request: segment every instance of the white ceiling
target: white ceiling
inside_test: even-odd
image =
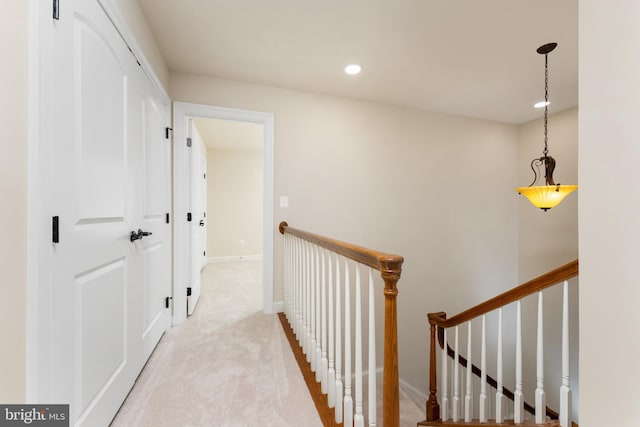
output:
[[[559,47],[549,55],[551,113],[578,106],[578,0],[206,0],[138,0],[171,71],[189,73],[335,95],[516,124],[539,118],[543,112],[532,108],[533,103],[544,98],[544,58],[535,51],[538,46],[555,40]],[[363,72],[357,76],[346,76],[342,70],[348,63],[362,64]]]
[[[193,118],[193,122],[208,149],[240,151],[263,151],[263,140],[264,131],[262,123],[243,122],[239,121],[208,118]]]

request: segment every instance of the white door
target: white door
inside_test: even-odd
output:
[[[205,267],[207,263],[207,220],[206,216],[207,206],[207,193],[208,189],[207,184],[207,164],[206,149],[204,146],[200,158],[200,170],[202,171],[201,192],[200,198],[202,206],[200,225],[201,245],[202,243],[201,251],[202,255],[201,260],[201,269]]]
[[[189,160],[190,170],[190,211],[191,215],[190,230],[190,291],[187,295],[187,314],[192,315],[199,299],[201,284],[201,271],[203,267],[204,249],[205,241],[202,231],[205,224],[205,206],[202,197],[203,187],[204,183],[203,178],[206,170],[202,170],[201,153],[201,147],[203,143],[200,135],[192,120],[189,120],[189,128],[191,143]]]
[[[52,211],[59,219],[59,242],[52,245],[52,312],[49,337],[51,352],[50,365],[51,389],[42,392],[47,401],[70,404],[71,426],[107,426],[132,386],[146,358],[146,350],[166,328],[169,312],[161,303],[159,295],[170,293],[169,272],[152,276],[146,273],[169,264],[168,228],[161,229],[156,217],[168,200],[156,199],[167,189],[149,189],[144,177],[168,174],[154,161],[165,149],[162,144],[155,145],[151,130],[166,112],[166,106],[155,104],[145,95],[148,91],[143,72],[96,0],[66,0],[53,29],[53,98],[52,112],[55,124],[52,137]],[[139,229],[155,233],[131,243],[130,233]],[[153,104],[159,109],[153,114]]]
[[[166,125],[169,121],[169,105],[153,93],[153,89],[145,77],[147,90],[138,107],[142,113],[142,129],[143,157],[142,168],[135,168],[143,175],[137,178],[143,185],[140,197],[136,198],[141,214],[138,219],[142,230],[151,234],[138,241],[138,251],[142,259],[143,285],[143,295],[142,304],[138,306],[143,312],[141,339],[143,343],[142,365],[145,363],[164,331],[170,327],[171,319],[166,298],[171,295],[171,250],[170,201],[171,142],[166,132]]]

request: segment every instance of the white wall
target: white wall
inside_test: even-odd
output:
[[[427,352],[426,313],[447,307],[453,312],[477,303],[510,287],[517,282],[517,198],[513,189],[518,178],[517,153],[518,128],[513,126],[270,87],[171,73],[170,90],[176,100],[275,113],[275,206],[281,194],[289,196],[289,208],[276,208],[274,228],[284,219],[292,226],[354,243],[405,256],[405,266],[399,285],[400,376],[423,390],[427,389],[426,358]],[[275,300],[282,300],[282,240],[278,232],[275,244]]]
[[[26,376],[26,276],[27,178],[28,98],[28,58],[29,50],[28,37],[29,1],[3,1],[0,19],[0,56],[5,59],[0,70],[0,116],[3,122],[3,135],[0,141],[0,192],[4,206],[0,211],[0,222],[3,226],[3,237],[0,246],[0,269],[2,273],[0,299],[0,385],[0,403],[23,403],[25,398]]]
[[[628,427],[640,425],[638,374],[637,365],[640,358],[640,289],[638,277],[638,248],[640,244],[640,202],[637,186],[640,176],[640,29],[638,22],[640,3],[636,0],[621,0],[614,2],[582,0],[580,4],[580,53],[579,181],[580,186],[579,219],[581,287],[580,300],[580,317],[581,427],[621,426]]]
[[[256,255],[262,254],[263,236],[262,216],[263,156],[262,152],[231,150],[209,149],[207,160],[207,184],[208,188],[207,209],[207,257],[241,256]]]

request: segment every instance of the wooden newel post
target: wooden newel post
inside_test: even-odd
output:
[[[440,409],[437,397],[437,385],[436,362],[436,336],[437,326],[433,319],[429,318],[430,328],[430,353],[429,376],[429,386],[430,390],[429,397],[426,403],[426,421],[435,421],[440,419]],[[446,364],[446,361],[442,362]]]
[[[385,284],[384,291],[385,298],[384,333],[384,356],[383,379],[383,406],[382,410],[383,420],[383,426],[388,427],[397,427],[400,425],[399,402],[399,385],[397,331],[397,296],[398,292],[396,287],[397,281],[400,279],[401,269],[403,258],[381,262],[380,271]]]

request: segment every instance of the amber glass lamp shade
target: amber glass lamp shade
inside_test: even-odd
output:
[[[515,190],[520,194],[524,195],[533,205],[545,211],[546,211],[556,206],[569,194],[577,189],[578,185],[556,185],[547,185],[539,186],[519,187]]]

